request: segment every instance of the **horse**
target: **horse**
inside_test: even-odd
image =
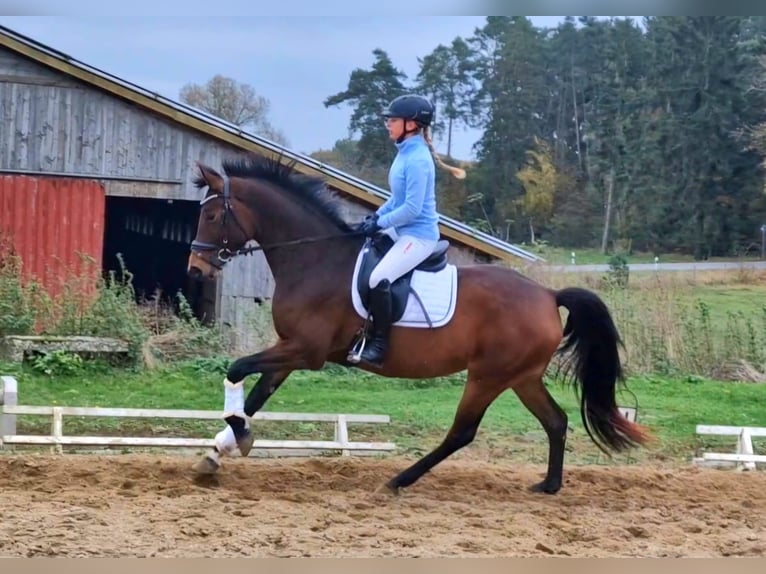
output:
[[[364,279],[392,242],[383,235],[373,240],[365,237],[343,218],[336,197],[321,178],[297,173],[294,162],[249,153],[222,160],[222,172],[197,161],[196,189],[208,188],[201,202],[196,236],[191,243],[187,271],[190,276],[215,278],[231,258],[261,249],[274,278],[272,320],[277,339],[275,345],[233,361],[226,372],[225,387],[241,386],[248,375],[261,374],[245,398],[232,399],[241,411],[226,403],[224,432],[231,438],[229,450],[217,444],[193,466],[198,474],[215,474],[226,454],[248,455],[254,439],[247,423],[295,370],[319,370],[327,363],[357,368],[385,377],[424,379],[466,372],[466,381],[451,426],[439,445],[379,487],[397,495],[446,458],[473,442],[486,410],[505,390],[513,390],[523,405],[537,418],[548,438],[547,472],[540,482],[527,487],[534,493],[554,494],[561,490],[568,416],[548,392],[543,378],[554,357],[564,357],[558,369],[564,381],[576,381],[582,421],[591,440],[607,455],[645,444],[651,437],[647,428],[625,418],[617,408],[615,392],[624,377],[619,351],[624,344],[607,307],[596,293],[580,287],[550,289],[509,267],[493,263],[449,264],[449,241],[442,239],[431,256],[394,285],[396,322],[391,329],[387,356],[381,367],[354,362],[365,333]],[[439,305],[429,305],[423,287],[436,290]],[[566,323],[562,328],[561,305],[569,311]],[[416,312],[429,317],[416,323]]]

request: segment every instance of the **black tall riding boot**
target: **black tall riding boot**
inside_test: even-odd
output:
[[[385,358],[388,345],[388,338],[391,326],[392,304],[389,280],[382,280],[370,294],[370,310],[373,322],[370,336],[361,355],[361,359],[376,366],[381,366]]]

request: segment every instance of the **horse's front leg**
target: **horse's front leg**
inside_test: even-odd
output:
[[[248,394],[247,398],[243,400],[243,379],[236,385],[231,383],[228,378],[224,381],[226,396],[225,395],[224,419],[228,425],[217,437],[216,442],[226,453],[236,447],[242,456],[248,456],[253,444],[253,435],[250,429],[250,420],[257,411],[261,409],[270,397],[286,379],[292,371],[290,368],[285,370],[264,372]]]
[[[247,456],[251,450],[254,439],[249,427],[250,418],[263,407],[266,402],[293,370],[312,366],[298,346],[281,341],[274,346],[259,353],[241,358],[232,363],[224,381],[225,394],[223,416],[228,425],[216,435],[214,449],[193,467],[199,473],[208,474],[216,472],[224,455],[231,454],[237,449],[242,456]],[[247,376],[259,372],[263,374],[248,394],[247,399],[244,398],[244,381]]]

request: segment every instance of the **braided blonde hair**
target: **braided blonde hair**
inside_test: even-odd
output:
[[[463,180],[466,176],[466,172],[461,168],[449,165],[443,162],[443,161],[437,153],[433,145],[429,126],[425,126],[423,129],[423,135],[426,142],[436,163],[441,167],[450,172],[455,178]]]

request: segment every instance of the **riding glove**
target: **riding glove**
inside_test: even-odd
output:
[[[358,225],[357,230],[361,232],[367,237],[371,237],[375,234],[382,229],[378,224],[378,214],[369,215]]]

